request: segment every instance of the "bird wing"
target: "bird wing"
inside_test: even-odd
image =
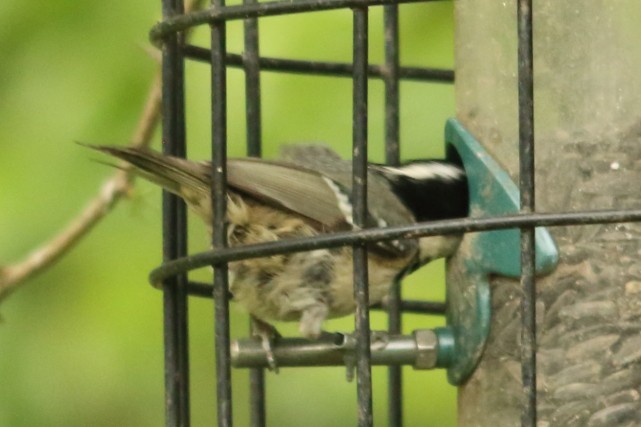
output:
[[[333,188],[331,180],[314,171],[285,163],[260,159],[245,158],[241,159],[229,159],[227,166],[227,180],[230,187],[261,201],[283,208],[308,218],[330,229],[336,229],[348,225],[351,221],[351,214],[341,209],[337,187]]]
[[[265,203],[291,211],[322,225],[323,231],[331,231],[353,229],[353,224],[350,184],[351,176],[348,169],[345,181],[335,179],[337,174],[327,174],[283,162],[260,159],[244,158],[242,159],[229,159],[227,166],[227,177],[229,186]],[[388,211],[403,210],[404,221],[395,220],[389,221],[390,213],[379,215],[368,213],[368,228],[411,223],[413,219],[400,202],[389,193],[389,189],[386,187],[376,195],[370,193],[370,203],[376,206],[381,205],[381,201],[389,202]],[[389,256],[407,256],[417,251],[417,244],[414,239],[375,242],[370,248]],[[383,207],[379,206],[384,214]]]
[[[341,158],[333,149],[326,145],[318,143],[285,145],[281,147],[280,154],[281,159],[299,166],[315,170],[336,183],[342,188],[346,188],[346,193],[351,194],[352,180],[352,161]],[[413,215],[394,193],[386,180],[380,173],[376,173],[376,165],[370,164],[368,176],[368,197],[369,213],[373,218],[374,222],[369,226],[388,226],[403,225],[412,223],[416,220]]]
[[[282,145],[279,158],[302,167],[313,169],[332,181],[347,194],[351,194],[352,182],[352,161],[343,159],[339,154],[330,147],[321,143]],[[394,193],[385,178],[370,167],[368,175],[368,206],[367,227],[380,227],[406,225],[415,222],[414,215]],[[417,241],[413,239],[403,239],[389,242],[381,241],[371,246],[375,249],[394,256],[405,256],[417,251]]]

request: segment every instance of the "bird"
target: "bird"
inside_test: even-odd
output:
[[[228,243],[231,247],[306,237],[360,228],[354,223],[352,200],[352,161],[344,159],[325,144],[285,144],[278,159],[232,158],[227,159],[227,201],[226,228]],[[353,288],[353,266],[351,245],[234,261],[229,263],[231,296],[258,322],[265,343],[276,329],[270,328],[273,321],[298,321],[301,336],[311,339],[318,338],[323,331],[322,325],[326,319],[353,314],[356,307]],[[455,160],[417,159],[396,166],[368,163],[368,203],[365,227],[381,228],[467,216],[469,208],[467,178],[464,168]],[[88,146],[130,164],[138,175],[181,197],[212,233],[211,162],[196,161],[170,156],[145,148],[98,145]],[[433,259],[450,256],[460,243],[461,235],[444,235],[368,243],[369,304],[380,303],[387,297],[391,284]]]

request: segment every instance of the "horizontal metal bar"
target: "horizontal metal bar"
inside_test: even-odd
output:
[[[408,313],[441,315],[446,313],[446,304],[443,302],[439,302],[415,300],[400,300],[400,307],[402,311]],[[190,280],[185,287],[187,293],[194,296],[209,298],[213,298],[213,285],[206,283],[191,281]],[[388,310],[387,304],[383,302],[369,306],[372,309]],[[230,298],[233,299],[233,297],[230,293]]]
[[[398,303],[401,311],[405,313],[440,315],[444,315],[446,311],[446,303],[442,302],[425,301],[417,300],[404,300],[400,299]],[[374,309],[388,310],[388,306],[384,301],[383,303],[372,305],[371,308]]]
[[[556,226],[585,225],[603,223],[636,222],[641,220],[641,209],[633,210],[607,210],[578,212],[522,214],[484,218],[467,218],[419,223],[405,226],[359,230],[265,243],[228,248],[220,250],[211,250],[167,262],[150,272],[150,281],[155,288],[161,286],[163,280],[179,273],[219,263],[251,258],[256,258],[280,254],[343,246],[359,243],[366,243],[399,239],[411,239],[425,236],[442,235],[503,229],[509,229],[533,226]]]
[[[353,64],[347,63],[297,60],[266,57],[260,57],[258,60],[259,68],[263,71],[286,72],[300,74],[311,74],[327,76],[351,77],[353,72]],[[405,80],[428,81],[450,83],[454,81],[454,71],[449,69],[422,67],[399,67],[399,77]],[[210,63],[210,50],[199,46],[187,45],[184,49],[185,56],[195,60]],[[242,68],[244,64],[243,56],[238,54],[227,54],[226,62],[228,66]],[[368,74],[369,78],[384,78],[385,67],[378,65],[368,65]]]
[[[278,15],[358,7],[375,6],[391,4],[444,1],[442,0],[294,0],[282,0],[278,1],[264,2],[253,4],[243,4],[211,8],[169,18],[156,24],[150,31],[150,40],[155,45],[160,45],[165,37],[174,32],[181,31],[194,26],[216,22]]]
[[[201,297],[208,298],[213,298],[213,286],[212,284],[190,281],[189,281],[185,287],[188,294]]]
[[[344,366],[353,367],[355,362],[354,352],[356,345],[356,337],[352,334],[328,333],[315,340],[309,340],[302,338],[278,338],[272,349],[274,357],[279,367],[338,366]],[[414,331],[410,336],[397,335],[393,336],[386,332],[372,331],[371,336],[371,364],[376,365],[411,365],[418,369],[429,369],[436,366],[437,358],[438,342],[436,334],[431,330],[426,329]],[[231,349],[232,365],[237,368],[262,367],[268,366],[265,348],[259,339],[252,338],[233,341]]]

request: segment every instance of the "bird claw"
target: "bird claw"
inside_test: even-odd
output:
[[[354,357],[347,357],[345,358],[346,380],[349,384],[350,383],[354,380],[355,376],[356,364],[356,358]]]
[[[253,336],[260,338],[263,350],[265,351],[266,359],[269,370],[275,373],[279,372],[278,365],[273,350],[274,342],[282,336],[280,334],[275,327],[257,318],[252,318],[253,322],[252,333]]]
[[[268,366],[269,370],[275,373],[279,373],[279,369],[272,349],[273,345],[273,338],[269,337],[262,336],[261,338],[262,346],[265,352]]]

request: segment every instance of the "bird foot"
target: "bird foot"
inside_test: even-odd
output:
[[[275,327],[259,319],[252,317],[252,335],[260,339],[263,349],[265,352],[267,362],[269,370],[278,373],[279,371],[278,365],[273,351],[273,347],[275,343],[281,336]]]

